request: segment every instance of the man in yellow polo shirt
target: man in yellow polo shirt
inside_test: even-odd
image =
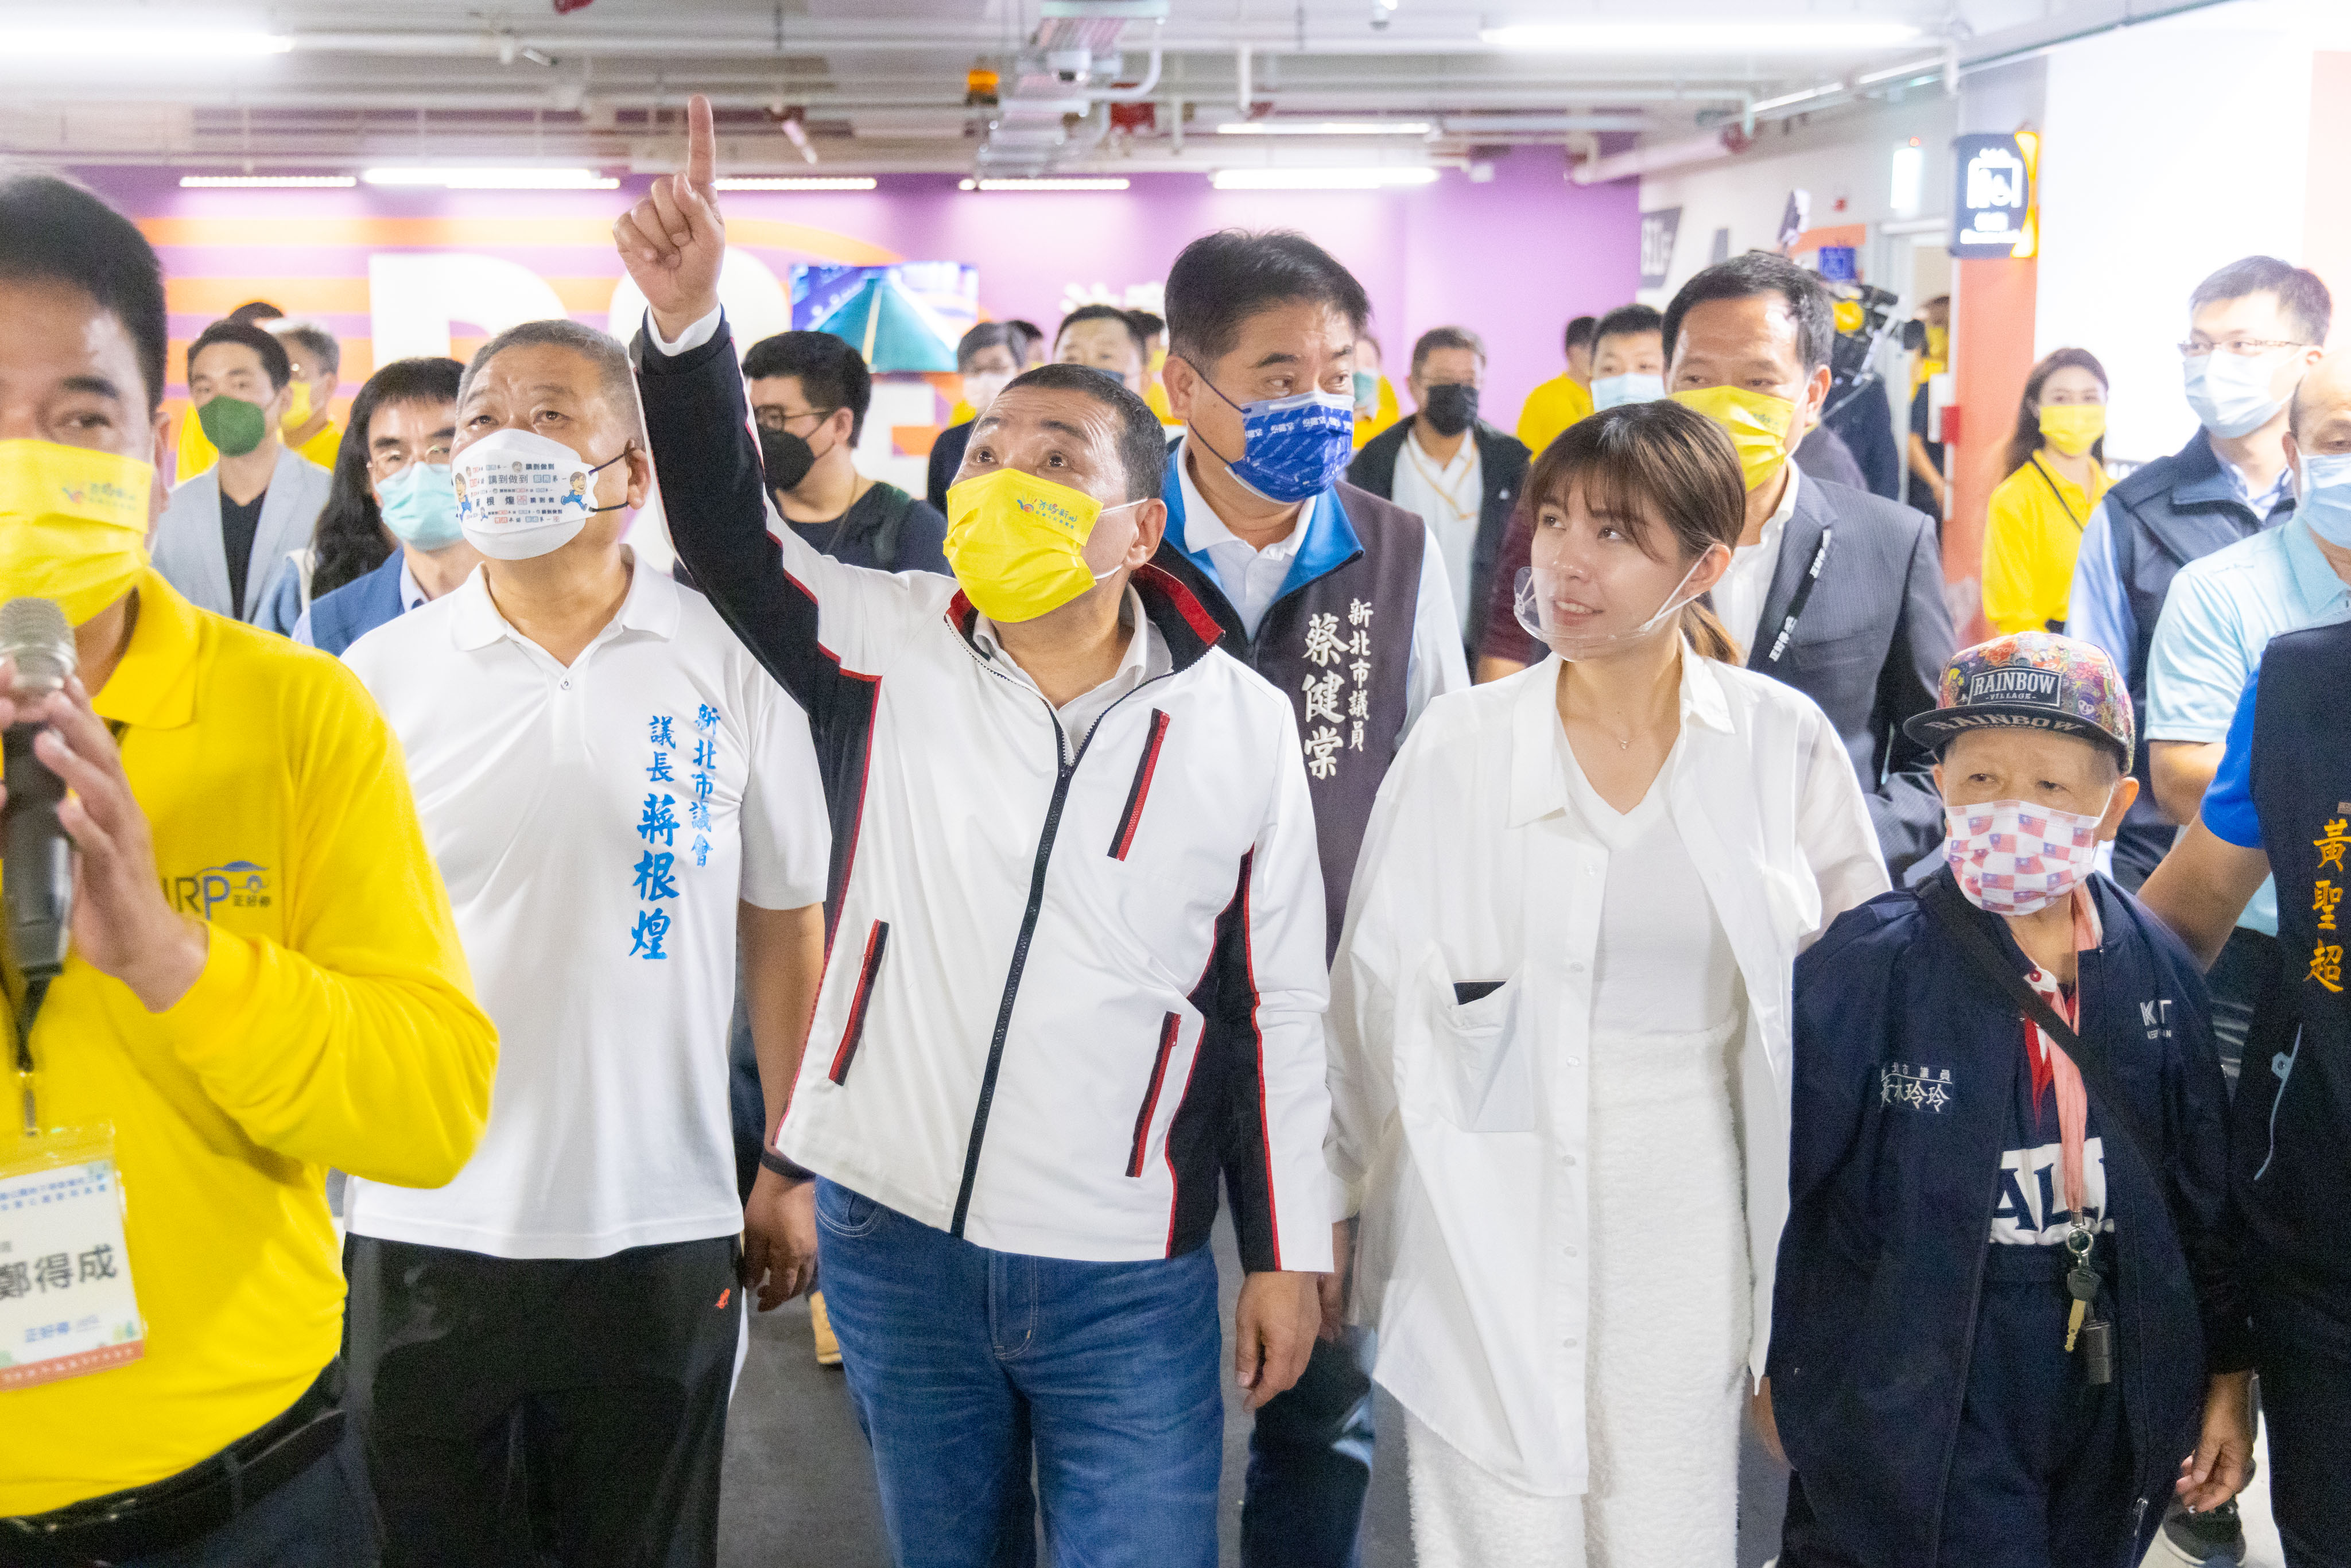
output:
[[[1515,435],[1531,453],[1538,455],[1566,428],[1594,411],[1590,387],[1592,357],[1597,336],[1598,318],[1581,315],[1570,321],[1565,330],[1564,350],[1568,367],[1564,373],[1537,386],[1524,401]]]
[[[37,697],[0,664],[0,723],[44,726],[33,755],[72,790],[56,813],[79,862],[70,954],[15,1056],[0,1145],[0,1563],[357,1565],[375,1561],[374,1522],[342,1423],[340,1347],[344,1289],[322,1178],[329,1166],[396,1185],[439,1186],[464,1166],[484,1127],[496,1055],[494,1030],[475,1003],[446,895],[424,846],[396,742],[356,679],[336,662],[193,607],[146,565],[144,537],[160,507],[165,312],[157,259],[133,226],[80,187],[49,175],[0,178],[0,599],[47,598],[72,622],[80,678]],[[74,1197],[75,1240],[24,1198],[42,1186]]]

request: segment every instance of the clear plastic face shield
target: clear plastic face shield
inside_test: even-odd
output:
[[[1716,547],[1699,554],[1654,612],[1635,624],[1625,625],[1620,613],[1592,605],[1593,574],[1579,566],[1559,564],[1521,568],[1513,585],[1516,619],[1526,632],[1566,662],[1606,656],[1651,638],[1674,626],[1680,612],[1704,593],[1687,591],[1690,581],[1712,557]]]

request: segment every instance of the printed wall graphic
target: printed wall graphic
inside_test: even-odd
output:
[[[1663,288],[1669,276],[1682,209],[1675,207],[1640,214],[1640,282],[1643,288]]]
[[[795,329],[826,331],[852,344],[876,373],[954,371],[956,341],[978,319],[979,280],[977,267],[948,262],[907,262],[887,267],[852,267],[818,264],[796,266],[790,271],[790,319]]]

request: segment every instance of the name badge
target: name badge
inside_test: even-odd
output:
[[[89,1374],[129,1364],[143,1354],[143,1327],[135,1299],[124,1233],[125,1201],[109,1128],[67,1130],[0,1141],[0,1392]]]

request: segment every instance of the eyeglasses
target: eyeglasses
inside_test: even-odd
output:
[[[2242,339],[2216,342],[2190,340],[2176,345],[2182,358],[2194,359],[2206,357],[2217,350],[2242,358],[2255,358],[2273,350],[2302,348],[2311,346],[2296,340]]]
[[[773,405],[754,410],[755,422],[760,429],[778,432],[787,431],[791,422],[802,419],[823,419],[838,409],[815,409],[787,413]]]
[[[448,465],[452,461],[452,447],[448,443],[435,442],[417,455],[398,448],[373,452],[367,462],[372,477],[380,481],[394,476],[414,462],[422,461],[431,465]]]

